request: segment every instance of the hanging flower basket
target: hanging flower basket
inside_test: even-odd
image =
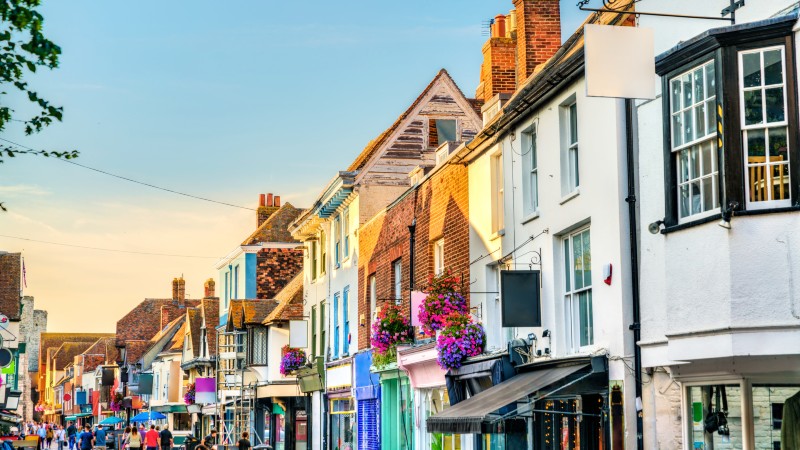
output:
[[[425,334],[432,335],[445,327],[446,318],[454,313],[465,315],[469,314],[469,306],[465,296],[460,291],[460,279],[452,275],[449,270],[445,270],[443,274],[429,278],[426,290],[428,294],[424,301],[419,306],[418,316]]]
[[[306,355],[305,351],[296,348],[292,348],[287,345],[282,348],[283,354],[280,366],[280,373],[285,376],[290,374],[302,367],[306,362]]]
[[[443,370],[460,368],[466,358],[479,355],[483,352],[485,345],[485,332],[481,324],[473,322],[470,316],[457,313],[453,313],[445,318],[445,326],[437,338],[436,346],[438,355],[438,363]]]
[[[403,315],[399,307],[391,304],[383,305],[382,309],[377,316],[377,320],[373,323],[372,328],[371,345],[374,351],[373,356],[373,364],[377,367],[382,367],[396,360],[396,346],[400,343],[410,342],[412,337],[412,332],[408,318]]]
[[[191,405],[195,403],[196,397],[196,387],[195,382],[191,383],[187,386],[187,390],[183,398],[185,404],[187,405]]]
[[[122,394],[117,392],[118,393],[115,393],[112,399],[109,404],[109,409],[115,412],[119,412],[121,410],[123,398]]]

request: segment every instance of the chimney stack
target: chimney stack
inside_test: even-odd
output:
[[[535,68],[552,57],[561,46],[561,32],[559,0],[514,0],[516,19],[516,44],[517,48],[516,63],[516,84],[518,89],[533,72]]]
[[[516,60],[515,53],[517,48],[509,26],[512,16],[497,15],[491,28],[491,36],[482,49],[484,60],[481,67],[479,84],[474,98],[487,102],[498,93],[513,93],[516,89]]]
[[[177,318],[180,312],[179,308],[173,305],[162,305],[160,310],[161,326],[161,331],[173,320]]]
[[[256,228],[260,227],[280,206],[280,196],[275,196],[271,193],[265,194],[260,194],[259,206],[257,210],[257,223]]]
[[[173,278],[173,300],[178,300],[181,304],[185,299],[185,281],[182,276],[179,278]]]
[[[204,284],[204,298],[211,298],[215,297],[215,281],[211,278],[209,278]]]

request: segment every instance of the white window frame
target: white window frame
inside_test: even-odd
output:
[[[539,208],[538,183],[538,165],[537,142],[537,131],[534,125],[529,129],[522,132],[523,154],[524,185],[524,201],[525,199],[524,211],[527,216],[538,212]]]
[[[562,168],[562,196],[566,196],[578,191],[580,184],[580,167],[578,118],[577,101],[574,96],[561,106],[562,114],[562,137],[563,141]]]
[[[327,268],[327,235],[325,231],[321,229],[319,236],[319,244],[317,245],[319,254],[318,255],[319,266],[318,269],[318,277],[321,277],[326,274]]]
[[[434,275],[440,275],[444,272],[445,268],[444,253],[444,237],[434,242],[433,246],[434,262]]]
[[[350,255],[350,214],[349,207],[346,207],[342,213],[342,222],[343,244],[343,256],[342,260],[344,261],[348,259]]]
[[[685,223],[713,215],[719,213],[719,167],[716,124],[716,112],[717,104],[716,87],[709,89],[707,78],[708,67],[714,68],[716,74],[716,63],[714,59],[695,66],[669,79],[668,84],[670,91],[670,128],[671,150],[675,165],[676,191],[667,195],[674,195],[678,219],[678,223]],[[688,76],[693,96],[696,91],[694,74],[698,69],[702,69],[702,76],[704,99],[693,99],[692,104],[684,107],[683,102],[685,97],[682,78]],[[684,129],[676,130],[676,124],[684,121],[689,114],[690,128],[696,131],[692,140],[684,141]],[[703,211],[704,192],[706,188],[703,182],[709,182],[713,197],[712,202],[715,206]],[[682,188],[687,189],[689,206],[689,212],[684,216],[682,212]],[[698,112],[703,109],[705,131],[697,137]],[[680,103],[675,110],[672,88],[676,81],[682,90],[678,95]],[[699,189],[696,194],[699,198],[701,211],[693,213],[693,187]],[[704,150],[710,151],[711,170],[706,170],[703,155]],[[680,132],[680,143],[676,143],[676,132]],[[711,90],[714,95],[709,96]]]
[[[369,292],[368,292],[370,311],[370,323],[374,322],[377,316],[377,285],[376,274],[374,273],[368,276],[368,286]]]
[[[392,268],[394,276],[393,282],[394,284],[393,288],[393,292],[395,300],[399,302],[402,298],[402,259],[396,259],[392,264]]]
[[[788,174],[791,162],[789,147],[791,143],[791,138],[788,127],[788,87],[786,81],[786,49],[784,45],[778,45],[748,50],[739,51],[737,56],[739,77],[740,122],[742,133],[742,150],[744,161],[745,195],[746,209],[753,210],[787,207],[791,206],[791,178],[788,184],[789,191],[785,200],[750,201],[750,188],[749,171],[750,167],[765,166],[770,169],[779,165],[785,165]],[[748,160],[748,140],[747,135],[749,131],[763,131],[765,136],[765,148],[769,149],[769,129],[782,127],[786,128],[787,154],[787,161],[778,163],[750,164]],[[781,84],[766,85],[766,80],[764,76],[764,52],[780,50],[782,67],[782,80]],[[744,88],[743,58],[745,54],[753,54],[754,52],[760,54],[761,86]],[[767,123],[766,89],[783,88],[783,101],[784,121]],[[744,95],[745,91],[761,91],[762,109],[762,123],[745,125],[745,108]],[[772,198],[772,189],[767,189],[768,196]],[[771,177],[773,171],[769,170],[767,174]]]
[[[490,156],[491,183],[492,187],[491,210],[491,224],[493,233],[501,233],[504,229],[504,190],[503,167],[503,151],[498,151]]]
[[[309,242],[309,255],[311,260],[310,263],[310,267],[311,271],[310,278],[312,282],[316,280],[319,276],[318,267],[318,247],[317,242],[313,240]]]
[[[591,272],[591,233],[589,227],[583,227],[564,236],[561,242],[564,261],[564,277],[562,285],[564,289],[564,312],[567,334],[567,344],[570,353],[577,353],[585,351],[593,346],[595,341],[594,336],[593,297],[592,292],[591,276],[588,284],[576,289],[574,274],[574,244],[575,238],[586,233],[589,237],[589,268]],[[590,341],[583,345],[580,341],[581,332],[580,295],[588,292],[588,308],[589,316],[588,325],[589,329],[587,334]],[[583,243],[581,239],[581,248]]]
[[[445,146],[443,147],[438,149],[435,156],[436,158],[436,166],[440,165],[446,161],[448,156],[449,156],[449,146]]]
[[[334,218],[333,224],[333,228],[332,232],[334,239],[334,263],[336,269],[340,266],[342,256],[341,247],[341,215]]]

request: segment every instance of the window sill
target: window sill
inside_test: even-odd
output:
[[[492,241],[497,239],[505,235],[505,230],[503,229],[501,229],[491,234],[490,238],[490,241]]]
[[[737,215],[738,216],[753,216],[769,214],[793,212],[800,211],[800,205],[778,208],[750,210],[735,211],[732,221],[734,228]],[[668,234],[708,223],[721,220],[721,214],[718,213],[713,215],[704,217],[693,221],[666,227],[661,232],[661,234]]]
[[[538,210],[534,212],[523,218],[522,218],[521,222],[522,224],[526,224],[538,218],[540,214]]]
[[[581,189],[577,188],[575,190],[562,197],[562,198],[559,202],[560,206],[575,198],[580,194],[580,190]]]

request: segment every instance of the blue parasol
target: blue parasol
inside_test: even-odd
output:
[[[166,419],[166,416],[161,413],[157,411],[150,411],[148,412],[143,412],[138,414],[132,418],[131,417],[131,422],[146,422],[152,420],[159,420]]]

